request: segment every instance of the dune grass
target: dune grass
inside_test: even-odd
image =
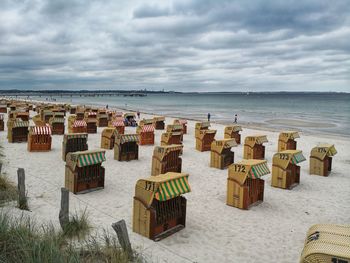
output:
[[[0,173],[0,206],[4,206],[5,205],[9,202],[17,200],[19,198],[18,194],[18,190],[16,186],[6,175],[7,174],[2,173],[1,175]],[[18,202],[18,208],[22,210],[29,210],[28,201],[28,199],[26,195],[25,198],[21,198]]]
[[[6,174],[7,173],[2,172],[2,168],[3,164],[2,161],[4,156],[3,151],[3,146],[4,145],[0,144],[0,192],[0,207],[8,203],[8,202],[17,200],[18,193],[17,188],[17,186],[10,180]]]
[[[16,200],[18,195],[17,192],[17,188],[13,182],[9,180],[6,174],[0,174],[0,206],[1,206],[11,201],[12,201]]]
[[[88,216],[86,210],[86,208],[80,216],[76,211],[75,213],[71,215],[70,220],[64,227],[63,234],[68,237],[78,237],[76,238],[81,239],[83,238],[90,232],[91,228],[90,224],[88,220]]]
[[[101,236],[103,237],[91,236],[89,238],[85,243],[84,248],[80,250],[80,256],[83,262],[91,263],[98,262],[105,262],[114,263],[125,262],[129,262],[128,257],[121,248],[116,238],[111,236],[106,232]],[[139,257],[134,260],[134,262],[142,262],[141,258]],[[99,245],[103,243],[103,246]],[[100,261],[95,261],[98,259]]]
[[[15,218],[5,213],[0,213],[0,262],[47,262],[78,262],[78,255],[72,252],[69,246],[65,249],[63,249],[65,242],[61,235],[57,234],[53,226],[41,226],[39,231],[34,222],[28,217]]]
[[[19,217],[15,218],[7,213],[0,211],[0,262],[16,263],[18,262],[39,263],[43,262],[72,263],[85,262],[90,263],[94,262],[123,263],[129,262],[127,256],[120,247],[116,238],[111,236],[106,232],[102,236],[95,236],[89,235],[86,239],[79,241],[69,239],[65,233],[57,230],[51,225],[37,225],[35,221],[26,216]],[[141,262],[141,258],[137,257],[134,261]]]

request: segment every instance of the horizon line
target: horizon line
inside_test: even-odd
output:
[[[84,89],[66,90],[56,89],[52,90],[48,90],[42,89],[44,90],[26,89],[22,90],[18,89],[10,89],[6,90],[0,90],[0,94],[23,93],[31,93],[29,92],[38,93],[76,93],[80,92],[91,93],[95,92],[96,93],[106,93],[108,92],[115,93],[119,92],[124,93],[163,93],[167,94],[171,93],[188,94],[192,94],[215,93],[219,94],[227,93],[235,94],[260,93],[316,93],[326,93],[349,94],[350,92],[342,91],[282,91],[284,90],[278,91],[175,91],[171,90],[167,91],[161,90],[148,90],[144,89],[134,90],[112,90],[108,89],[104,90],[90,90]]]

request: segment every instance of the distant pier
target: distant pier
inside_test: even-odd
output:
[[[81,92],[64,92],[66,91],[58,92],[52,92],[42,91],[44,92],[36,91],[5,91],[5,90],[0,92],[0,95],[16,97],[21,96],[25,96],[30,97],[34,96],[45,97],[104,97],[108,96],[109,97],[114,96],[135,97],[143,97],[147,96],[147,93],[142,92],[111,92],[113,91],[105,92],[91,92],[87,91]]]

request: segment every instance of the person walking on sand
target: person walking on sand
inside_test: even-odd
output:
[[[234,122],[235,123],[237,123],[238,117],[237,113],[236,115],[235,113]]]
[[[140,118],[140,113],[141,112],[137,111],[137,116],[139,120]]]
[[[210,122],[210,120],[211,114],[209,112],[207,116],[208,122]]]

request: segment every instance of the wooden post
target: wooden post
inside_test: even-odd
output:
[[[61,206],[59,214],[59,219],[61,227],[64,231],[65,226],[69,223],[69,190],[63,187],[61,189]]]
[[[28,210],[28,206],[26,194],[25,185],[25,172],[23,168],[18,168],[17,172],[18,178],[18,192],[19,196],[18,201],[18,207],[23,210]]]
[[[125,221],[124,219],[112,224],[113,229],[114,229],[117,234],[119,242],[122,247],[122,248],[129,258],[131,261],[133,258],[133,254],[130,241],[129,238]]]
[[[0,174],[1,176],[2,168],[2,163],[0,161]]]

